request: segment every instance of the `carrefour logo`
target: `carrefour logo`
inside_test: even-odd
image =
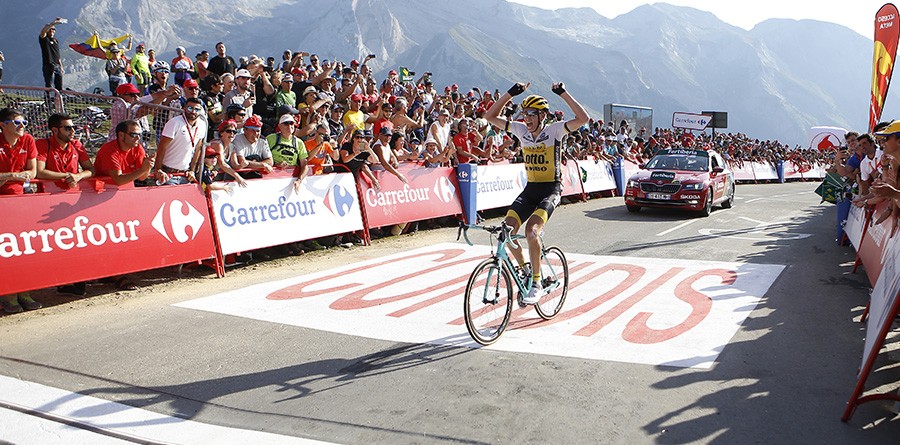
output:
[[[521,190],[522,189],[527,185],[527,175],[524,170],[519,172],[519,174],[517,178],[517,184]]]
[[[450,203],[454,197],[456,189],[447,177],[441,176],[436,181],[433,189],[435,196],[441,201],[445,203]],[[473,179],[476,175],[474,169],[473,171]]]
[[[343,187],[339,185],[334,185],[328,192],[325,197],[324,205],[334,214],[341,217],[346,216],[352,208],[355,201],[351,193],[350,193]]]
[[[184,243],[193,240],[197,235],[205,220],[204,216],[195,208],[188,203],[176,200],[168,204],[162,204],[152,221],[151,226],[161,234],[165,239],[171,243],[177,242]],[[190,236],[186,228],[191,228]]]

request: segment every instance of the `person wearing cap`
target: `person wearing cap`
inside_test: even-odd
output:
[[[62,17],[58,17],[43,27],[39,33],[39,44],[41,48],[42,60],[42,69],[46,88],[54,87],[59,91],[63,91],[63,70],[61,62],[59,42],[55,35],[57,24],[63,23]]]
[[[222,93],[223,84],[219,76],[214,73],[209,73],[207,76],[200,79],[199,84],[200,92],[199,97],[203,102],[207,117],[210,129],[215,129],[224,119],[225,115],[222,103],[224,96]],[[212,140],[215,131],[208,131],[207,140]]]
[[[438,142],[430,136],[425,142],[421,157],[426,168],[434,168],[444,166],[450,166],[450,159],[455,156],[455,152],[450,146],[443,150],[439,149]]]
[[[331,107],[327,121],[329,126],[330,132],[329,132],[332,137],[337,137],[344,134],[344,126],[342,122],[342,118],[344,114],[345,108],[341,103],[334,103]]]
[[[145,51],[145,45],[142,43],[137,45],[135,53],[130,62],[132,72],[139,91],[145,90],[151,81],[151,76],[149,58]]]
[[[246,109],[250,109],[255,102],[254,92],[251,87],[251,74],[249,70],[245,69],[239,69],[235,75],[235,88],[226,94],[223,103],[226,107],[234,103],[240,104],[242,106]]]
[[[298,163],[301,158],[306,162],[307,154],[304,142],[294,134],[296,129],[296,121],[294,115],[289,113],[281,116],[278,122],[277,131],[267,136],[267,143],[270,148],[274,166],[283,169],[292,166],[299,165]]]
[[[882,152],[881,162],[882,172],[881,178],[874,180],[870,188],[870,192],[877,198],[894,200],[890,212],[896,217],[900,217],[900,184],[898,184],[898,169],[900,169],[900,120],[895,120],[882,130],[875,133],[880,139]],[[884,214],[877,219],[884,220],[890,214]]]
[[[239,132],[240,123],[233,119],[226,119],[218,125],[215,133],[219,136],[210,142],[208,148],[214,150],[218,155],[217,167],[223,174],[217,176],[219,180],[229,179],[236,181],[240,187],[247,187],[246,181],[232,168],[232,164],[237,165],[237,155],[234,151],[233,142]]]
[[[126,83],[126,72],[128,65],[125,59],[123,51],[114,42],[109,48],[107,59],[105,66],[105,70],[108,76],[108,81],[111,94],[116,94],[116,88],[121,84]]]
[[[164,183],[169,185],[182,184],[196,181],[195,173],[198,169],[208,129],[206,121],[200,117],[205,114],[201,100],[196,97],[186,98],[182,114],[171,119],[165,124],[156,152],[154,173],[158,184]]]
[[[273,104],[276,110],[276,117],[280,119],[282,114],[282,107],[286,106],[292,108],[296,107],[297,101],[297,96],[292,89],[294,81],[292,75],[287,73],[282,76],[278,91],[273,100]]]
[[[300,117],[300,126],[303,127],[315,122],[313,118],[316,110],[328,102],[326,98],[319,97],[319,91],[315,86],[309,85],[303,92],[303,94],[297,107]]]
[[[116,88],[116,96],[123,100],[114,102],[110,108],[110,128],[108,138],[108,142],[116,139],[115,129],[119,122],[126,120],[134,120],[138,122],[141,128],[142,132],[149,132],[150,125],[146,116],[152,110],[148,107],[142,107],[139,100],[140,94],[139,90],[132,83],[123,83]]]
[[[365,91],[365,83],[366,78],[349,68],[344,68],[342,74],[337,101],[342,102],[349,99],[350,96],[355,95],[363,95]]]
[[[540,236],[549,218],[560,201],[562,186],[562,157],[560,146],[563,138],[588,122],[589,117],[586,110],[567,92],[564,83],[553,83],[549,89],[562,98],[574,113],[572,120],[546,124],[550,107],[546,99],[537,95],[528,95],[521,104],[525,122],[515,122],[501,115],[502,111],[514,97],[523,93],[531,84],[516,83],[487,111],[486,118],[490,123],[512,134],[520,140],[524,157],[527,182],[524,190],[516,199],[507,213],[505,220],[515,234],[523,224],[528,246],[530,265],[540,265],[542,248]],[[536,304],[543,295],[540,266],[531,269],[532,285],[528,293],[522,300],[525,304]],[[524,256],[520,248],[513,248],[512,253],[521,269],[527,273]]]
[[[215,73],[221,76],[226,73],[234,75],[237,67],[234,59],[226,54],[226,45],[222,42],[216,42],[215,49],[218,54],[210,59],[207,68],[211,72]]]
[[[179,85],[183,85],[185,81],[191,77],[191,72],[193,71],[194,67],[192,59],[186,55],[185,47],[179,46],[176,49],[176,57],[171,60],[171,67],[175,74],[175,83]]]
[[[242,177],[250,179],[263,177],[260,173],[271,173],[273,169],[273,160],[271,151],[266,138],[261,138],[262,120],[259,116],[254,114],[248,118],[244,123],[243,132],[235,137],[233,144],[233,151],[236,157],[234,158],[235,162],[232,167],[239,170],[255,170],[254,172],[242,173]]]
[[[447,148],[450,141],[450,132],[451,128],[450,115],[449,111],[445,108],[441,108],[438,114],[437,120],[432,123],[425,138],[434,140],[438,145],[439,152],[444,152]]]

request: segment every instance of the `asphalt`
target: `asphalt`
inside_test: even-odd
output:
[[[198,422],[348,444],[387,443],[728,443],[896,443],[900,426],[889,402],[863,404],[847,424],[839,420],[854,385],[862,354],[864,325],[858,322],[870,290],[864,272],[852,273],[853,249],[836,243],[835,206],[819,202],[814,183],[738,185],[736,207],[701,218],[679,211],[646,209],[636,214],[627,212],[620,197],[569,203],[556,209],[544,238],[571,253],[660,259],[683,259],[785,265],[784,269],[709,369],[683,368],[438,345],[384,341],[171,306],[205,296],[455,240],[456,229],[440,229],[378,240],[371,246],[329,250],[231,269],[224,279],[215,279],[207,270],[164,270],[138,275],[141,291],[115,292],[106,284],[91,284],[87,298],[65,298],[47,289],[34,294],[52,307],[28,313],[0,317],[0,374]],[[897,389],[899,377],[892,338],[866,388]]]

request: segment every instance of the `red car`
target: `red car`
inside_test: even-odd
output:
[[[680,208],[699,212],[704,216],[708,216],[712,211],[713,206],[720,205],[724,208],[730,208],[734,205],[735,188],[734,175],[727,167],[721,156],[714,151],[708,151],[676,148],[661,150],[635,174],[628,179],[625,192],[625,207],[631,212],[639,212],[642,207],[671,208]]]

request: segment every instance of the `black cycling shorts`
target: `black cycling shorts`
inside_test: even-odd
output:
[[[537,215],[546,223],[549,219],[557,205],[559,205],[562,187],[561,182],[529,182],[522,192],[516,199],[507,213],[507,217],[512,217],[518,220],[521,226],[531,215]]]

